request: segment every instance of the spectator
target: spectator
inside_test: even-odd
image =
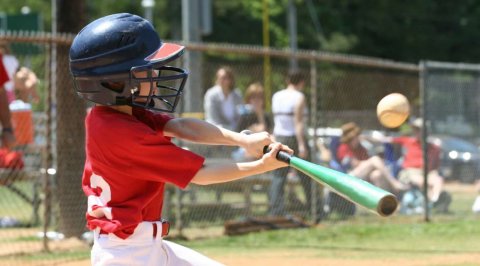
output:
[[[239,114],[240,114],[239,122],[237,128],[238,133],[243,130],[249,130],[255,133],[265,131],[272,132],[273,123],[270,116],[266,113],[265,108],[265,96],[263,86],[259,83],[253,83],[248,86],[245,95],[245,104],[241,106]]]
[[[236,130],[238,122],[239,116],[237,112],[238,108],[242,105],[243,101],[240,92],[235,87],[235,81],[233,71],[228,67],[220,67],[216,74],[216,85],[207,90],[207,91],[204,97],[204,108],[206,121],[221,127],[232,130]]]
[[[238,112],[240,116],[238,125],[236,131],[240,132],[244,130],[248,130],[249,132],[254,133],[266,131],[272,133],[273,123],[270,116],[266,113],[265,108],[265,98],[263,86],[259,83],[251,83],[248,87],[245,94],[245,104],[240,107]],[[238,148],[232,152],[232,157],[237,161],[243,161],[251,158],[248,154],[246,154],[244,148]]]
[[[14,87],[15,89],[14,78],[15,74],[18,69],[19,63],[16,57],[12,55],[9,48],[8,43],[4,42],[5,41],[0,41],[0,53],[2,56],[2,60],[3,66],[8,76],[8,79],[3,86],[7,95],[8,103],[10,103],[15,100],[15,94]]]
[[[420,189],[423,189],[424,183],[424,173],[423,171],[424,165],[421,134],[422,130],[423,120],[420,118],[416,118],[411,124],[413,136],[389,137],[384,137],[383,140],[392,143],[401,145],[404,151],[403,158],[402,169],[398,175],[399,180],[403,183],[412,185]],[[448,212],[448,208],[451,201],[451,197],[448,193],[444,191],[444,178],[440,175],[438,170],[440,165],[440,151],[439,147],[429,142],[427,151],[428,187],[428,197],[434,208],[440,212]]]
[[[420,188],[423,188],[424,180],[423,166],[424,166],[422,146],[421,134],[423,122],[421,118],[418,118],[413,121],[412,126],[413,136],[406,136],[393,138],[392,142],[401,144],[405,151],[402,169],[399,174],[399,180],[406,183],[410,183]],[[440,164],[440,149],[436,145],[429,143],[427,151],[427,165],[428,173],[429,199],[433,204],[433,206],[445,212],[447,211],[450,200],[446,193],[442,193],[444,186],[444,178],[440,175],[438,171]]]
[[[288,74],[287,81],[287,87],[275,93],[272,98],[272,109],[274,120],[274,126],[273,133],[277,141],[284,143],[293,149],[298,157],[309,160],[309,153],[305,135],[305,119],[307,112],[305,97],[302,91],[305,85],[305,78],[304,74],[298,71],[292,71]],[[276,169],[273,173],[272,181],[269,193],[269,211],[271,215],[280,215],[285,214],[285,207],[284,198],[285,186],[289,172],[289,168]],[[298,172],[298,176],[304,191],[306,202],[306,207],[310,210],[312,196],[311,192],[311,188],[313,181],[307,176],[302,173]],[[321,205],[318,201],[318,207],[317,214],[321,215]]]
[[[3,55],[0,53],[0,69],[0,121],[2,128],[2,135],[1,133],[2,141],[2,147],[9,149],[13,147],[15,143],[15,138],[12,126],[11,118],[11,114],[9,108],[9,104],[8,100],[7,93],[4,86],[7,81],[9,80],[8,75],[3,63]]]
[[[38,103],[40,99],[39,95],[37,93],[37,89],[38,79],[33,71],[26,67],[21,67],[16,73],[14,78],[15,84],[15,91],[17,99],[21,100],[26,103]]]
[[[362,146],[359,138],[361,131],[360,127],[355,122],[350,122],[342,125],[342,131],[341,144],[338,149],[337,157],[340,162],[346,169],[349,174],[367,181],[383,189],[396,193],[406,190],[407,186],[403,184],[394,177],[385,165],[383,160],[380,156],[376,155],[370,157],[366,149]]]

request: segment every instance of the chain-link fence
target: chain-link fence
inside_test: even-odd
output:
[[[451,201],[451,207],[448,211],[467,218],[472,212],[480,212],[480,206],[473,207],[474,199],[480,191],[479,182],[480,168],[480,159],[478,147],[479,143],[480,116],[479,93],[480,69],[479,65],[426,61],[421,63],[422,75],[422,108],[424,133],[424,143],[431,143],[439,148],[439,167],[438,171],[444,182],[440,201]],[[424,145],[424,154],[428,154],[428,147]],[[429,198],[436,193],[428,190]],[[435,186],[435,178],[429,181]],[[432,215],[436,215],[435,208],[433,210]],[[431,201],[430,205],[436,203]],[[428,212],[426,218],[429,219]]]
[[[416,65],[396,63],[383,60],[351,56],[345,56],[306,51],[293,54],[284,51],[260,49],[256,47],[208,45],[191,44],[189,50],[204,52],[201,71],[203,79],[203,92],[214,85],[216,72],[220,67],[229,66],[235,74],[236,86],[244,95],[249,85],[256,82],[262,84],[265,90],[266,112],[270,112],[272,94],[287,87],[286,78],[292,57],[296,59],[299,70],[305,74],[307,83],[304,92],[307,97],[308,115],[306,126],[309,130],[307,135],[313,161],[328,166],[341,135],[340,125],[354,120],[367,133],[376,130],[384,131],[376,117],[376,105],[381,98],[391,92],[401,92],[414,102],[419,96],[418,83],[418,69]],[[192,186],[180,196],[172,199],[171,204],[180,208],[170,208],[169,219],[174,219],[178,230],[200,224],[222,225],[225,219],[243,220],[250,217],[260,218],[269,215],[269,206],[281,203],[269,203],[272,172],[263,175],[229,183],[205,187]],[[347,216],[353,216],[356,211],[354,205],[334,195],[330,195],[314,182],[314,193],[306,193],[302,186],[302,179],[296,171],[290,171],[285,188],[285,201],[287,213],[300,217],[310,222],[335,220]],[[209,162],[235,159],[241,151],[231,148],[215,148],[182,143],[181,145],[206,156]],[[265,68],[265,56],[270,57],[271,66]],[[204,98],[195,98],[202,106]],[[265,78],[265,69],[272,72]],[[313,202],[320,206],[316,208],[311,207]],[[183,97],[190,97],[188,89]],[[179,215],[180,209],[186,212]],[[371,154],[375,152],[372,145]],[[320,150],[331,155],[322,154]],[[311,195],[309,200],[305,195]],[[418,112],[418,105],[414,112]]]
[[[250,84],[259,83],[265,90],[265,111],[271,120],[271,98],[274,93],[286,87],[286,76],[293,58],[306,77],[305,93],[307,101],[306,135],[312,162],[331,167],[337,151],[342,132],[340,126],[353,120],[362,128],[364,136],[382,135],[393,136],[408,133],[408,125],[392,130],[383,129],[376,117],[376,105],[381,98],[390,92],[401,92],[411,101],[413,118],[422,114],[419,84],[428,92],[423,113],[427,121],[432,121],[432,133],[445,133],[475,142],[478,120],[476,100],[476,72],[468,68],[466,72],[433,68],[427,63],[424,73],[425,83],[419,82],[419,67],[413,64],[399,63],[373,58],[304,51],[293,54],[287,51],[255,47],[197,43],[186,45],[188,53],[197,53],[202,64],[193,64],[192,72],[177,116],[204,118],[203,101],[206,90],[214,85],[216,72],[222,65],[233,69],[236,87],[244,96]],[[13,34],[0,35],[0,40],[8,42],[21,66],[28,66],[37,76],[38,102],[26,99],[30,106],[19,108],[12,106],[15,130],[28,132],[27,136],[16,136],[20,144],[14,149],[23,153],[24,166],[20,169],[3,168],[1,172],[0,203],[2,261],[36,261],[32,264],[51,265],[63,260],[84,259],[89,258],[88,245],[89,235],[85,228],[86,199],[81,190],[81,180],[84,158],[84,119],[88,105],[74,94],[68,70],[68,49],[73,36],[27,35]],[[223,231],[225,221],[245,221],[255,219],[260,222],[269,215],[269,191],[272,181],[272,173],[266,173],[230,183],[207,186],[189,185],[184,191],[167,185],[163,215],[173,223],[172,234],[192,236],[196,229]],[[362,223],[378,217],[340,198],[316,183],[312,183],[308,199],[302,186],[302,178],[293,170],[287,174],[285,186],[285,213],[309,223],[336,223],[342,220]],[[233,147],[211,147],[175,140],[178,145],[205,156],[207,163],[244,159],[242,151]],[[470,155],[458,149],[456,158],[468,159],[465,166],[452,165],[449,169],[442,170],[448,180],[462,177],[461,181],[471,182],[477,177],[465,174],[477,166],[477,149],[474,143]],[[464,203],[456,205],[457,195],[453,195],[452,207],[467,212],[474,198],[473,185],[466,186],[456,185],[450,194],[461,193],[458,199]],[[364,141],[369,155],[386,154],[385,145]],[[27,251],[33,256],[43,250],[55,251],[39,261],[27,256],[19,257]],[[465,123],[454,124],[457,129],[453,135],[451,125],[460,116]],[[412,217],[404,214],[423,214],[423,212],[400,212],[396,217]],[[402,152],[393,146],[391,154],[398,155]],[[450,152],[441,154],[448,159],[456,156]],[[189,63],[183,58],[178,64]],[[407,193],[397,193],[400,199]]]

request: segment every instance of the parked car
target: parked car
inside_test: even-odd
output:
[[[480,177],[480,150],[475,144],[460,138],[448,136],[434,136],[429,140],[441,148],[441,160],[440,173],[448,180],[457,180],[464,183],[472,183]]]

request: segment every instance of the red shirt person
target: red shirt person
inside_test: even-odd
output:
[[[6,70],[4,64],[3,66],[2,54],[0,54],[0,121],[2,128],[1,138],[2,142],[1,143],[2,147],[9,149],[13,147],[15,143],[15,139],[14,132],[12,127],[11,116],[8,99],[7,93],[3,85],[9,80],[8,74]]]
[[[154,114],[143,109],[135,108],[132,117],[105,106],[97,106],[90,111],[86,120],[86,132],[88,136],[86,146],[87,155],[83,179],[83,188],[88,197],[88,210],[87,215],[88,227],[93,230],[98,227],[104,232],[113,233],[119,237],[124,239],[131,235],[138,224],[143,221],[159,221],[161,217],[165,183],[170,183],[184,189],[204,163],[204,158],[174,145],[169,138],[163,135],[163,127],[172,117],[161,114]],[[144,191],[140,195],[137,191]]]
[[[421,132],[423,121],[421,118],[417,118],[411,123],[413,135],[393,138],[391,140],[392,143],[397,143],[402,145],[403,151],[404,161],[402,165],[402,169],[399,173],[399,180],[405,183],[409,183],[423,189],[424,181],[424,175],[423,171],[424,165],[422,145],[421,136]],[[429,199],[435,205],[438,201],[442,193],[444,185],[444,178],[439,174],[438,169],[440,165],[440,151],[439,147],[430,143],[428,145],[428,152],[427,156],[428,160],[428,173]]]
[[[422,148],[422,144],[419,138],[410,137],[406,136],[399,137],[393,138],[392,142],[401,145],[405,151],[404,154],[402,166],[404,168],[414,168],[423,169],[424,161]],[[440,156],[440,151],[439,147],[433,144],[429,143],[428,146],[428,171],[434,170],[439,168],[440,162],[439,158]]]
[[[160,219],[166,182],[184,189],[189,183],[200,185],[226,182],[288,166],[287,164],[276,160],[275,156],[281,149],[293,153],[287,146],[274,142],[267,131],[246,135],[215,126],[202,120],[187,118],[174,118],[164,113],[173,113],[182,93],[188,73],[185,69],[165,65],[183,54],[184,46],[162,42],[150,22],[136,15],[121,13],[103,17],[90,23],[77,34],[70,48],[70,69],[77,94],[87,100],[97,104],[89,113],[85,121],[86,131],[86,159],[82,182],[82,187],[88,199],[87,226],[94,231],[94,243],[91,254],[92,265],[222,265],[195,251],[163,239],[168,224]],[[170,138],[177,138],[201,144],[240,146],[256,157],[248,162],[205,163],[204,158],[174,145]],[[263,155],[265,144],[273,150]]]

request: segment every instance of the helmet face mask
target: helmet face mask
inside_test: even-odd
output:
[[[188,75],[187,71],[181,68],[165,65],[183,55],[184,47],[179,45],[164,43],[160,40],[152,25],[146,20],[138,16],[126,13],[122,13],[103,17],[92,22],[79,32],[75,38],[70,49],[70,70],[74,81],[75,89],[78,95],[87,100],[104,105],[126,105],[167,112],[174,112],[182,93]]]
[[[136,67],[131,69],[131,80],[133,84],[133,88],[131,92],[132,96],[132,106],[155,110],[157,111],[174,112],[177,105],[183,92],[183,88],[185,84],[188,74],[184,69],[170,66],[162,66],[154,67]],[[149,87],[145,94],[143,92],[145,87]],[[141,84],[147,84],[143,86],[143,88]]]

